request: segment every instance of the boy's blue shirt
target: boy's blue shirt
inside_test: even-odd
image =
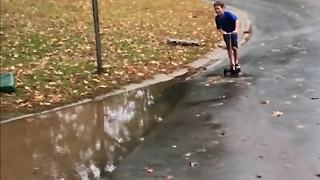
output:
[[[221,16],[216,16],[215,19],[216,24],[217,28],[217,29],[221,29],[226,32],[229,33],[234,31],[236,26],[236,24],[237,16],[232,13],[229,11],[224,11],[224,14]]]

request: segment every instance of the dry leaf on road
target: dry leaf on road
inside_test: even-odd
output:
[[[272,113],[273,117],[279,117],[283,115],[284,113],[280,111],[273,111]]]
[[[261,101],[261,104],[269,104],[271,102],[268,100],[265,100]]]

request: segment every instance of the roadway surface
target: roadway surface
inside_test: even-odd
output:
[[[194,79],[181,83],[186,89],[185,97],[157,128],[147,137],[143,143],[139,146],[123,160],[114,172],[112,179],[138,179],[161,179],[206,180],[210,179],[219,180],[252,180],[257,179],[280,180],[320,180],[320,174],[320,39],[320,0],[245,0],[243,1],[226,1],[231,5],[247,12],[253,23],[253,35],[249,43],[240,49],[240,56],[243,74],[238,78],[221,78],[223,67],[217,68]]]

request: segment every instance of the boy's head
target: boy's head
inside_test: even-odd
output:
[[[213,6],[214,6],[215,11],[217,15],[222,15],[224,13],[225,5],[222,1],[216,1]]]

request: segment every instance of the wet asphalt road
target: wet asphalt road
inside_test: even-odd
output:
[[[320,41],[320,0],[246,0],[244,1],[226,2],[247,12],[252,19],[254,34],[249,43],[240,50],[243,74],[240,78],[228,78],[218,79],[222,74],[222,67],[180,84],[187,88],[185,97],[163,123],[156,128],[128,157],[124,159],[113,175],[112,179],[180,179],[251,180],[257,179],[278,180],[320,180]],[[273,116],[278,112],[282,112],[278,117]]]

